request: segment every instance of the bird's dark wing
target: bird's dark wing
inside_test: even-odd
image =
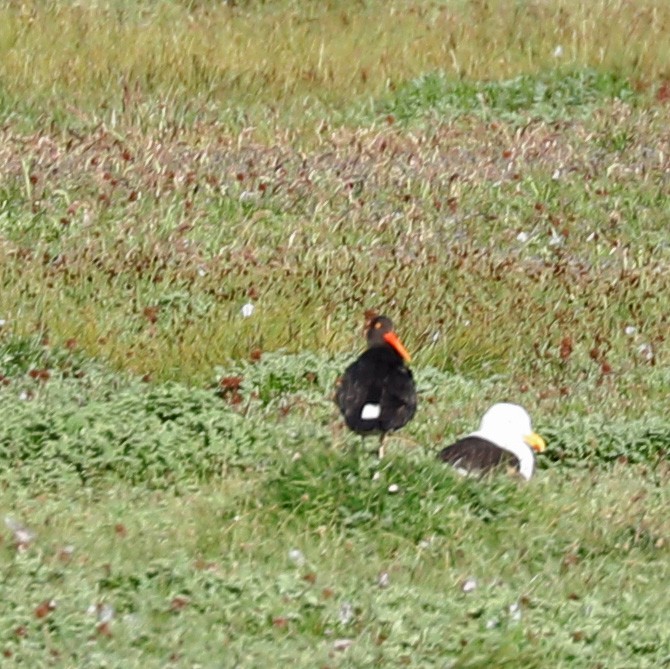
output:
[[[442,461],[469,472],[479,472],[483,473],[505,464],[518,469],[519,465],[518,459],[511,453],[501,448],[489,441],[475,436],[468,436],[441,450],[437,457]]]
[[[399,429],[412,419],[417,409],[417,395],[412,373],[410,369],[402,365],[391,370],[386,379],[382,396],[380,421],[384,432]]]
[[[374,347],[365,352],[346,369],[336,395],[336,400],[349,428],[359,433],[384,432],[398,429],[407,423],[413,416],[416,410],[417,402],[416,391],[411,371],[404,365],[399,355],[390,348]]]
[[[368,432],[380,430],[380,422],[378,418],[365,421],[361,416],[365,404],[380,404],[382,397],[382,379],[379,378],[371,357],[363,355],[360,357],[346,369],[336,394],[336,402],[349,428],[357,432]]]

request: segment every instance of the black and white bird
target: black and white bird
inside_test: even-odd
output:
[[[360,435],[380,434],[378,454],[381,459],[384,454],[384,438],[387,433],[401,428],[414,416],[417,406],[417,394],[412,374],[406,363],[410,361],[410,356],[395,332],[392,321],[384,316],[376,316],[369,322],[366,332],[368,349],[346,369],[336,393],[336,401],[348,427]]]
[[[479,429],[440,451],[437,458],[452,465],[462,474],[483,474],[503,465],[512,466],[526,481],[532,477],[535,466],[535,453],[543,452],[546,447],[544,439],[532,429],[530,416],[522,406],[509,403],[496,403],[484,414]]]

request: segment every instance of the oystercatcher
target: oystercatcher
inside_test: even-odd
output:
[[[336,394],[336,401],[348,427],[359,435],[380,434],[378,453],[380,459],[384,454],[384,440],[386,433],[401,428],[414,416],[417,406],[417,396],[412,373],[405,363],[410,361],[410,356],[394,331],[392,320],[384,316],[376,316],[370,321],[366,332],[368,349],[346,369]]]
[[[492,406],[483,416],[479,429],[440,451],[438,455],[439,459],[452,465],[463,474],[483,474],[503,464],[513,467],[527,481],[533,474],[535,463],[535,453],[544,451],[546,447],[545,440],[532,430],[530,417],[523,407],[509,403],[499,403]]]

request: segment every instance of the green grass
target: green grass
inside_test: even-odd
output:
[[[587,117],[599,104],[612,99],[634,101],[636,97],[628,79],[617,76],[611,73],[580,69],[576,71],[564,70],[552,70],[540,75],[521,75],[509,80],[499,81],[483,81],[455,80],[441,71],[422,76],[400,86],[379,109],[379,113],[387,113],[401,121],[409,121],[428,114],[441,118],[478,113],[490,120],[518,120],[520,116],[529,116],[549,121],[555,121],[567,117]]]
[[[6,612],[2,619],[6,650],[16,662],[41,663],[122,666],[202,665],[207,666],[256,666],[272,659],[304,666],[372,666],[400,660],[409,666],[441,666],[448,661],[459,667],[508,666],[591,666],[600,661],[616,666],[662,667],[667,658],[667,605],[662,586],[667,576],[667,548],[655,548],[655,532],[668,531],[660,493],[651,490],[642,501],[630,501],[648,482],[631,471],[594,480],[592,475],[551,475],[524,489],[501,484],[504,493],[518,501],[507,513],[485,520],[463,504],[462,483],[443,474],[440,489],[421,488],[424,516],[432,509],[449,531],[416,538],[380,522],[364,529],[312,525],[288,511],[277,513],[266,501],[230,484],[201,487],[195,495],[167,496],[127,487],[111,487],[98,497],[68,490],[69,514],[62,514],[63,500],[49,496],[12,503],[12,513],[27,520],[38,535],[31,547],[18,555],[10,545],[4,549],[4,569],[12,587],[5,592]],[[576,493],[587,499],[592,523],[578,521]],[[42,618],[36,617],[36,607],[53,598],[56,608]],[[352,646],[344,652],[333,651],[337,639],[351,640]],[[396,508],[403,508],[402,497],[419,493],[414,487],[396,498]],[[477,583],[472,593],[461,590],[469,578]],[[111,619],[104,627],[104,611],[94,611],[105,606]]]
[[[20,401],[33,406],[28,416],[19,414],[8,386],[3,395],[3,428],[17,446],[32,436],[33,452],[13,451],[13,467],[4,467],[2,501],[6,515],[35,532],[35,538],[18,552],[8,530],[2,548],[5,613],[2,619],[5,656],[17,662],[117,666],[212,665],[212,653],[225,651],[224,666],[256,666],[277,658],[300,665],[370,666],[403,659],[410,666],[489,666],[494,657],[499,666],[589,666],[601,660],[612,666],[661,666],[667,659],[667,605],[663,585],[667,579],[667,466],[611,464],[592,455],[590,469],[550,466],[528,486],[504,477],[486,481],[462,480],[438,463],[418,444],[408,450],[401,437],[392,440],[390,458],[380,466],[358,450],[358,440],[344,435],[328,440],[333,408],[322,399],[328,373],[317,383],[304,379],[305,369],[319,374],[315,359],[276,357],[251,369],[241,386],[256,400],[231,405],[202,392],[171,386],[159,392],[133,381],[112,393],[114,379],[91,370],[76,380],[49,379],[33,399]],[[95,434],[81,424],[95,410],[111,457],[101,463],[82,448],[95,445]],[[242,414],[247,427],[231,435],[218,431],[215,453],[207,450],[209,420],[240,426]],[[78,390],[80,425],[58,421],[73,404],[63,386]],[[53,448],[54,442],[71,444],[68,452],[87,465],[77,475]],[[409,430],[417,439],[441,412],[438,406]],[[621,422],[600,430],[603,449],[625,425]],[[128,453],[124,435],[131,425],[140,443]],[[351,649],[334,652],[337,639],[350,640]],[[43,411],[52,417],[50,433],[36,428],[44,424]],[[477,583],[473,593],[464,593],[461,586],[471,578]],[[164,462],[169,472],[154,472],[155,462]],[[294,369],[291,379],[278,370]]]
[[[668,240],[668,7],[659,2],[329,2],[111,2],[82,6],[53,1],[0,4],[0,505],[4,524],[0,530],[0,647],[4,666],[103,667],[255,667],[654,668],[670,665],[668,469]],[[411,352],[420,398],[416,419],[388,441],[388,457],[379,464],[359,438],[346,432],[332,400],[336,378],[362,347],[363,314],[368,308],[388,313]],[[464,480],[434,459],[441,446],[474,429],[487,407],[501,399],[524,404],[549,446],[528,485],[506,476]]]
[[[478,382],[430,368],[416,369],[422,403],[416,420],[389,443],[389,457],[381,464],[337,422],[330,395],[336,375],[347,361],[315,355],[267,354],[257,361],[219,370],[214,388],[199,389],[174,383],[154,386],[107,370],[72,351],[60,351],[29,340],[11,340],[0,351],[8,375],[0,393],[1,504],[7,526],[0,551],[4,575],[3,651],[8,662],[119,666],[212,665],[212,653],[225,651],[224,666],[255,666],[275,660],[303,666],[374,666],[400,660],[409,666],[545,666],[548,659],[556,666],[661,666],[667,661],[668,609],[663,587],[668,577],[667,462],[670,428],[661,406],[643,420],[627,422],[623,415],[605,420],[606,404],[578,413],[567,407],[548,413],[543,399],[534,412],[536,428],[548,437],[550,448],[534,481],[525,485],[511,478],[462,479],[433,457],[442,444],[471,428],[483,405],[509,392],[506,379]],[[463,584],[474,579],[474,591],[463,592]]]

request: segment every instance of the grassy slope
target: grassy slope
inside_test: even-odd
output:
[[[662,45],[669,10],[653,2],[478,3],[406,5],[402,3],[243,4],[235,9],[207,3],[123,3],[91,9],[54,3],[0,5],[1,138],[0,145],[0,374],[0,504],[8,526],[1,536],[2,587],[1,642],[7,666],[360,666],[659,667],[669,662],[668,549],[667,291],[667,52]],[[414,355],[422,402],[415,422],[393,439],[381,471],[339,423],[329,396],[346,359],[341,352],[359,350],[361,313],[372,306],[390,312]],[[502,477],[486,483],[460,480],[432,460],[440,444],[472,428],[485,408],[500,397],[524,403],[551,446],[538,477],[527,486]],[[257,306],[251,319],[239,315],[246,300]]]
[[[318,488],[321,510],[276,511],[277,486],[249,492],[249,482],[232,479],[177,496],[114,485],[95,495],[65,488],[67,510],[60,495],[19,501],[3,492],[3,501],[30,523],[39,536],[23,554],[4,547],[3,646],[18,661],[85,666],[143,666],[257,666],[276,660],[301,666],[373,666],[397,662],[410,666],[450,666],[585,667],[658,667],[667,661],[667,549],[656,545],[667,532],[667,498],[659,488],[668,481],[645,477],[637,470],[622,467],[611,474],[552,470],[531,486],[521,488],[501,480],[487,489],[457,480],[435,467],[395,459],[384,466],[384,481],[400,481],[402,491],[390,496],[383,486],[360,493],[356,461],[320,455],[309,492]],[[375,519],[342,524],[334,510],[359,495],[373,509]],[[321,468],[338,464],[349,472],[352,483],[324,489]],[[39,605],[54,598],[55,610],[40,618]],[[338,638],[353,641],[347,652],[333,650]],[[474,592],[462,592],[468,579],[475,579]]]
[[[155,386],[110,373],[74,353],[57,353],[24,343],[3,348],[3,359],[11,362],[11,380],[1,392],[3,412],[0,447],[4,473],[1,500],[8,526],[3,543],[5,615],[1,617],[5,654],[16,661],[95,666],[104,660],[110,666],[254,666],[277,660],[303,666],[371,666],[399,661],[408,666],[547,666],[660,666],[667,658],[668,499],[668,425],[664,416],[631,423],[603,421],[603,415],[537,416],[537,430],[549,436],[551,448],[532,484],[523,485],[504,476],[484,482],[461,479],[432,459],[440,444],[467,430],[488,399],[505,394],[505,380],[474,381],[430,368],[416,369],[423,401],[417,421],[390,442],[390,455],[380,467],[337,422],[329,397],[336,375],[346,361],[313,354],[267,354],[258,361],[221,369],[220,394],[172,383]],[[51,370],[48,380],[32,379],[25,369]],[[462,590],[474,578],[474,591]]]

